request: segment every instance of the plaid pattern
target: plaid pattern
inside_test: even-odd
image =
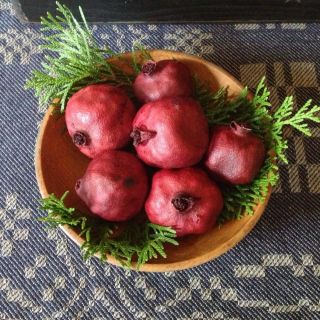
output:
[[[289,136],[288,166],[281,165],[281,180],[272,197],[265,213],[253,231],[234,249],[214,261],[193,269],[179,272],[159,274],[136,273],[101,263],[95,259],[84,263],[76,246],[60,230],[47,230],[35,219],[41,215],[37,208],[39,195],[34,173],[33,161],[35,140],[44,109],[39,107],[32,93],[24,90],[23,85],[31,70],[38,67],[43,54],[39,47],[40,37],[38,25],[19,23],[11,3],[0,0],[0,177],[0,319],[14,320],[75,319],[99,320],[106,319],[279,319],[320,319],[320,216],[320,126],[313,126],[313,138],[303,138],[290,130],[285,133]],[[115,51],[128,51],[136,39],[148,47],[178,50],[199,55],[220,65],[250,87],[254,87],[265,74],[272,93],[272,101],[275,105],[288,94],[293,95],[298,107],[309,97],[319,102],[320,24],[178,25],[120,25],[92,25],[95,35],[102,45],[106,40]]]

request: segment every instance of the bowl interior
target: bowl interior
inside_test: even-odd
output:
[[[45,197],[52,193],[61,196],[66,190],[70,191],[67,201],[68,205],[81,209],[85,207],[74,191],[75,182],[83,175],[90,160],[78,151],[74,146],[68,134],[63,116],[52,115],[52,108],[49,108],[45,116],[40,129],[35,154],[35,162],[37,178],[41,195]],[[190,236],[179,240],[179,247],[168,245],[166,249],[168,258],[153,260],[143,266],[140,271],[150,271],[157,272],[178,270],[192,267],[208,261],[224,253],[238,242],[251,230],[262,214],[268,200],[258,205],[253,216],[247,216],[240,220],[231,221],[200,236]],[[166,59],[176,59],[184,62],[199,79],[206,82],[215,90],[221,87],[228,87],[230,96],[236,96],[243,88],[241,84],[225,71],[215,65],[196,57],[176,52],[157,50],[150,52],[155,61]],[[83,241],[73,229],[64,226],[62,228],[72,240],[80,245]],[[108,257],[109,263],[118,264],[112,257]]]

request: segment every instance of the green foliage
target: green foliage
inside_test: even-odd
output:
[[[270,94],[264,83],[264,78],[258,85],[252,101],[247,98],[249,94],[248,88],[244,88],[234,100],[228,100],[228,94],[227,89],[223,88],[220,89],[216,92],[212,92],[205,84],[201,84],[198,80],[196,86],[196,97],[204,109],[209,123],[212,126],[218,124],[230,124],[230,122],[235,121],[241,123],[246,123],[252,129],[254,133],[264,138],[269,131],[272,118],[269,112],[269,109],[271,105],[268,99]]]
[[[143,61],[153,61],[153,60],[150,54],[139,42],[135,42],[133,45],[132,50],[132,65],[133,69],[135,72],[137,74],[141,72],[141,65],[139,62],[139,58],[142,58]]]
[[[229,110],[226,107],[227,96],[228,92],[225,88],[220,88],[218,91],[214,92],[209,88],[208,84],[203,83],[196,77],[194,77],[194,85],[195,89],[196,99],[200,104],[203,108],[208,121],[209,125],[213,125],[218,123],[222,123],[228,118],[228,114]]]
[[[320,123],[320,107],[316,105],[311,107],[312,100],[308,100],[302,107],[298,108],[298,112],[294,113],[293,108],[293,97],[286,97],[281,105],[272,116],[273,120],[273,124],[271,132],[271,138],[273,143],[272,147],[277,155],[279,159],[286,163],[288,162],[284,152],[288,148],[287,141],[284,139],[282,131],[285,126],[290,126],[306,136],[310,136],[311,132],[309,126],[310,122]]]
[[[204,109],[210,125],[213,126],[219,124],[230,124],[231,120],[240,123],[245,123],[259,136],[264,140],[267,149],[270,151],[264,164],[259,174],[253,182],[249,185],[227,186],[223,186],[223,192],[225,204],[224,209],[219,219],[220,223],[234,218],[239,219],[245,214],[253,215],[256,204],[264,201],[267,195],[270,186],[275,186],[279,178],[277,161],[280,160],[287,163],[285,152],[288,146],[287,141],[283,135],[283,127],[290,126],[303,134],[310,135],[309,122],[320,123],[319,113],[320,106],[311,106],[311,99],[294,113],[293,108],[293,98],[288,96],[273,114],[270,109],[271,105],[269,101],[270,93],[265,85],[265,81],[263,78],[258,85],[255,94],[252,99],[248,99],[249,91],[245,87],[236,99],[230,101],[227,97],[227,90],[223,88],[216,92],[212,92],[206,85],[196,81],[196,92],[197,98]]]
[[[48,34],[44,36],[45,44],[41,47],[46,50],[46,55],[42,63],[43,71],[34,70],[31,77],[26,84],[26,89],[35,89],[35,94],[39,99],[40,105],[52,104],[54,100],[58,101],[62,113],[65,109],[66,103],[72,94],[84,87],[91,84],[100,83],[108,83],[121,86],[130,86],[132,83],[132,76],[125,73],[113,64],[106,60],[107,57],[117,57],[117,54],[107,47],[103,49],[99,48],[92,35],[80,6],[79,9],[82,21],[78,22],[67,7],[57,2],[57,10],[58,14],[55,18],[51,13],[47,13],[47,18],[41,18],[41,31]]]
[[[133,259],[137,260],[137,268],[139,268],[151,259],[159,256],[166,257],[164,246],[165,242],[175,245],[179,245],[175,239],[176,235],[175,231],[168,227],[165,227],[147,222],[143,223],[135,221],[127,224],[122,232],[117,236],[113,236],[116,224],[92,217],[85,217],[74,209],[66,207],[64,200],[68,193],[67,191],[59,200],[53,193],[46,198],[41,200],[41,209],[47,210],[47,216],[39,219],[40,220],[47,223],[52,227],[56,227],[59,225],[67,225],[71,227],[76,227],[80,234],[80,236],[84,236],[85,241],[81,247],[85,260],[98,253],[102,261],[106,260],[108,254],[112,256],[124,266],[131,267]]]
[[[56,227],[62,224],[67,224],[71,226],[77,226],[82,225],[86,223],[86,218],[84,217],[79,218],[74,215],[75,208],[67,208],[64,203],[65,198],[68,194],[67,190],[59,200],[55,195],[50,195],[46,198],[41,200],[41,205],[40,209],[44,210],[48,212],[48,216],[39,219],[40,221],[45,222],[51,227]]]
[[[224,186],[222,189],[224,200],[224,207],[223,211],[219,217],[219,222],[222,223],[227,220],[236,219],[241,219],[244,214],[249,215],[253,215],[254,209],[259,202],[264,202],[265,199],[268,193],[268,188],[277,184],[279,177],[278,166],[272,157],[268,156],[264,164],[255,180],[250,185]]]

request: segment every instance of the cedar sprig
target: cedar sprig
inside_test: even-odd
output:
[[[285,155],[285,151],[288,147],[287,141],[283,138],[283,129],[285,126],[289,126],[295,129],[299,132],[307,136],[311,136],[311,132],[309,124],[312,122],[316,123],[320,123],[320,106],[316,105],[312,106],[312,100],[308,100],[302,107],[300,107],[296,113],[294,113],[293,106],[293,97],[289,97],[285,98],[283,102],[273,115],[273,124],[271,132],[273,144],[272,148],[273,147],[279,159],[285,163],[289,163]]]
[[[41,199],[41,204],[40,209],[48,212],[48,216],[39,218],[40,221],[45,222],[51,227],[56,227],[62,224],[67,224],[70,226],[81,226],[81,230],[86,223],[86,217],[79,217],[75,216],[75,208],[67,208],[64,201],[67,196],[69,192],[67,190],[59,200],[55,195],[51,194],[47,198]]]
[[[153,59],[148,50],[140,43],[136,41],[133,43],[132,50],[132,67],[135,73],[136,74],[140,73],[142,69],[141,59],[143,61],[153,61]]]
[[[227,98],[227,89],[220,89],[216,92],[212,92],[212,90],[204,84],[200,83],[196,83],[196,95],[205,112],[211,126],[222,124],[228,124],[232,121],[247,124],[254,132],[264,140],[266,147],[269,151],[265,162],[258,175],[252,183],[247,185],[227,186],[222,187],[225,205],[222,213],[219,218],[221,223],[227,220],[240,218],[245,214],[252,215],[257,204],[264,201],[268,193],[269,188],[275,186],[279,179],[278,160],[287,163],[287,158],[285,152],[288,147],[288,143],[286,139],[283,135],[283,128],[286,126],[291,126],[299,132],[308,136],[311,134],[309,126],[311,122],[318,123],[320,122],[319,114],[320,110],[320,106],[311,106],[311,100],[308,101],[294,113],[293,106],[293,98],[289,97],[285,98],[282,104],[273,113],[271,110],[271,104],[269,100],[270,93],[263,78],[259,83],[251,100],[248,88],[244,88],[236,99],[231,100]]]
[[[119,57],[109,47],[101,49],[96,42],[88,26],[81,7],[79,7],[81,22],[78,22],[72,13],[66,6],[56,2],[57,6],[57,15],[55,18],[51,13],[47,13],[47,16],[41,18],[41,30],[44,35],[43,39],[45,43],[41,46],[46,52],[42,65],[43,71],[34,70],[31,77],[26,83],[26,89],[34,89],[35,93],[39,100],[39,105],[45,105],[52,104],[54,100],[59,102],[61,112],[63,112],[67,102],[71,95],[87,85],[99,83],[107,83],[126,87],[132,84],[133,75],[127,74],[115,65],[107,61],[107,57]]]
[[[107,255],[111,255],[124,266],[128,267],[132,266],[133,260],[136,260],[138,269],[151,259],[156,258],[160,256],[165,258],[166,256],[164,245],[167,243],[174,245],[178,245],[175,231],[171,228],[158,225],[147,222],[144,223],[133,221],[127,224],[122,232],[117,236],[113,237],[113,231],[115,227],[115,223],[110,222],[89,216],[85,217],[74,208],[67,207],[64,201],[68,193],[67,191],[60,199],[53,194],[41,200],[41,208],[47,212],[47,216],[38,219],[48,223],[50,227],[56,227],[60,225],[67,225],[77,229],[80,235],[84,237],[85,241],[81,247],[84,259],[88,259],[94,255],[98,254],[103,262],[107,259]]]
[[[99,254],[102,261],[105,261],[108,253],[112,256],[124,266],[131,267],[134,259],[136,260],[137,267],[138,269],[150,260],[158,258],[160,256],[166,258],[165,248],[164,247],[165,243],[169,243],[173,245],[178,245],[178,242],[175,240],[176,234],[174,230],[170,228],[146,222],[142,224],[134,221],[132,221],[127,224],[125,228],[119,236],[115,238],[112,238],[108,235],[104,233],[96,234],[97,242],[89,240],[85,242],[82,247],[85,259],[89,258],[95,254]],[[94,226],[92,228],[94,231]]]

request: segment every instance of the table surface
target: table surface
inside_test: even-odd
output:
[[[262,218],[252,232],[235,248],[216,260],[190,270],[160,274],[135,273],[101,263],[95,258],[84,264],[78,248],[59,230],[47,230],[35,219],[43,214],[38,209],[39,194],[34,173],[34,146],[38,128],[44,113],[31,92],[24,91],[23,86],[32,69],[38,68],[43,55],[40,46],[39,24],[21,24],[15,16],[15,12],[8,2],[0,0],[0,230],[0,319],[86,319],[90,320],[121,319],[320,319],[320,173],[320,126],[313,127],[313,138],[303,138],[290,131],[286,133],[289,138],[289,165],[281,165],[281,179]],[[293,95],[298,106],[310,97],[319,103],[320,24],[310,24],[174,25],[169,24],[159,25],[101,25],[91,25],[100,44],[108,42],[113,50],[124,51],[131,49],[133,41],[138,40],[148,47],[183,51],[201,56],[220,65],[250,87],[254,87],[265,74],[272,93],[272,103],[276,104],[287,95]]]

